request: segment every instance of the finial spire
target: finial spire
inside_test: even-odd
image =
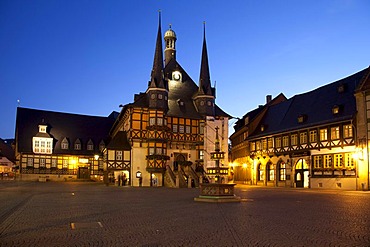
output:
[[[203,41],[202,56],[200,73],[199,88],[200,93],[207,95],[213,95],[211,87],[210,75],[209,68],[208,57],[206,41],[205,28],[205,20],[203,23],[203,28],[204,28],[203,32],[204,38],[203,36]]]
[[[159,9],[158,14],[159,15],[158,22],[158,30],[154,58],[152,71],[151,76],[151,80],[148,87],[152,87],[165,88],[164,80],[163,75],[163,67],[164,69],[163,62],[162,40],[161,23],[161,12]]]

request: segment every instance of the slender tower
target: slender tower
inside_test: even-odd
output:
[[[151,108],[159,109],[167,112],[168,108],[168,87],[167,83],[164,78],[163,53],[162,43],[161,22],[161,14],[159,11],[159,21],[157,37],[154,57],[153,66],[151,73],[151,78],[148,84],[148,88],[146,92],[147,96],[148,96],[149,106]]]
[[[165,43],[165,51],[164,49],[165,57],[165,65],[167,65],[171,59],[175,59],[176,61],[176,42],[177,38],[175,33],[172,29],[170,23],[169,28],[165,33],[164,37]]]
[[[201,66],[200,70],[199,87],[198,91],[194,98],[195,104],[197,107],[199,113],[203,115],[210,116],[214,116],[215,110],[214,112],[215,102],[215,89],[211,87],[210,73],[209,68],[207,48],[206,42],[205,27],[205,21],[204,24],[204,34],[202,51]]]

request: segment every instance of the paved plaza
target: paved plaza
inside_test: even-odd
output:
[[[106,186],[100,183],[80,182],[23,182],[5,181],[0,183],[0,246],[212,246],[370,246],[370,193],[358,191],[347,192],[331,191],[320,191],[309,189],[292,189],[253,187],[238,184],[235,193],[244,200],[239,203],[213,203],[195,202],[193,198],[199,195],[199,189],[141,188]]]

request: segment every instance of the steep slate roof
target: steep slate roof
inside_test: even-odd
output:
[[[284,132],[335,122],[353,119],[356,113],[356,105],[354,93],[361,81],[365,73],[367,73],[367,68],[357,73],[348,77],[323,86],[309,92],[293,96],[292,98],[275,105],[270,105],[260,124],[264,126],[264,131],[261,133],[261,128],[257,128],[256,131],[252,133],[248,139],[252,139],[257,137]],[[333,114],[332,110],[334,106],[338,106],[340,110],[338,114]],[[298,116],[304,116],[306,120],[301,123],[298,122]],[[339,86],[344,86],[344,92],[339,92],[338,90]]]
[[[201,119],[203,118],[197,111],[193,101],[193,96],[197,93],[199,89],[195,82],[191,78],[182,67],[175,59],[171,59],[168,63],[164,69],[165,81],[172,77],[172,72],[177,71],[181,72],[182,76],[182,81],[180,82],[168,83],[168,103],[169,109],[167,113],[168,116],[185,117],[183,118]],[[140,93],[135,96],[134,102],[124,106],[128,107],[132,106],[137,107],[148,107],[149,105],[148,99],[146,93]],[[225,117],[231,117],[220,108],[215,104],[215,115]],[[185,105],[181,106],[179,103],[179,100],[183,101]]]
[[[19,107],[17,108],[16,131],[16,138],[21,137],[17,141],[18,151],[28,153],[32,152],[32,138],[38,134],[38,126],[42,120],[48,126],[47,131],[54,140],[53,143],[53,153],[60,154],[91,154],[99,151],[99,143],[103,140],[106,146],[109,140],[109,131],[115,120],[114,116],[118,114],[112,114],[108,117],[91,116],[40,110]],[[61,150],[61,143],[64,138],[67,138],[69,142],[69,150]],[[82,144],[81,150],[74,150],[74,143],[78,138]],[[90,138],[94,145],[94,150],[87,150],[86,146]]]

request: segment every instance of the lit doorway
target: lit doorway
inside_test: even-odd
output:
[[[296,187],[307,188],[309,187],[309,166],[305,160],[306,159],[299,159],[296,164],[295,167],[295,179]]]

